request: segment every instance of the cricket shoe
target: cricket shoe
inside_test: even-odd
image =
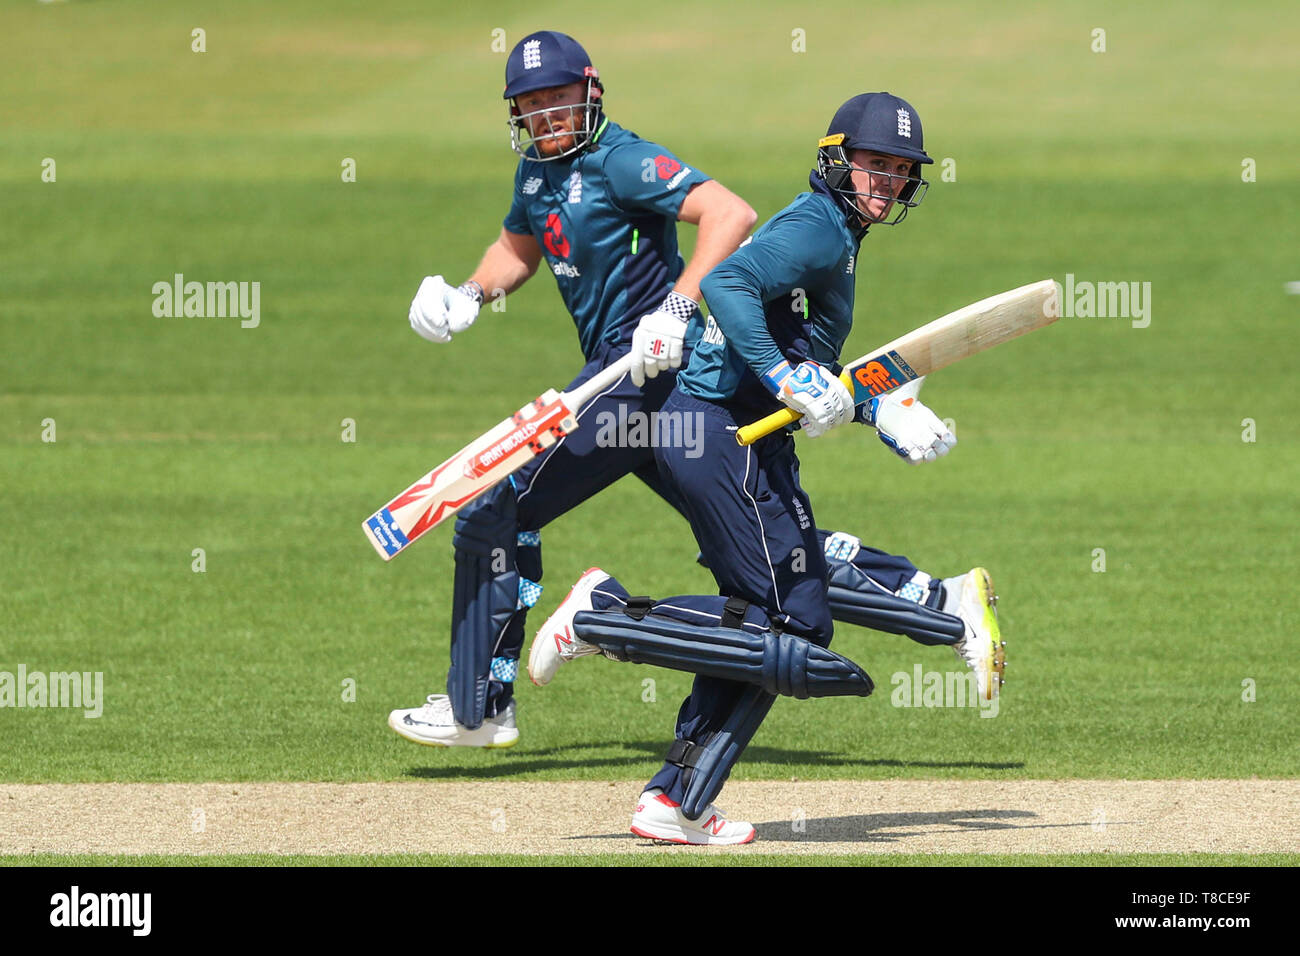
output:
[[[949,598],[945,601],[944,610],[961,618],[965,624],[965,635],[952,646],[954,651],[976,674],[980,699],[991,700],[998,696],[1004,680],[1005,658],[1005,643],[1002,639],[995,609],[997,600],[988,570],[975,567],[965,575],[943,580]]]
[[[593,609],[592,592],[595,587],[609,579],[609,575],[598,568],[589,568],[578,580],[558,607],[537,632],[530,651],[528,669],[531,681],[538,686],[544,686],[551,681],[561,664],[580,657],[601,653],[600,647],[581,640],[573,631],[573,618],[578,612]]]
[[[504,711],[493,717],[487,717],[477,729],[470,729],[455,721],[449,697],[445,695],[429,695],[424,707],[391,711],[387,724],[399,735],[413,742],[429,746],[466,746],[486,748],[507,748],[515,745],[519,737],[515,719],[515,702],[511,700]]]
[[[750,843],[756,835],[754,827],[746,822],[728,820],[723,812],[712,804],[708,805],[698,820],[690,820],[681,812],[679,804],[668,798],[659,787],[644,792],[640,797],[631,824],[631,832],[659,843],[671,843],[693,845],[737,845]]]

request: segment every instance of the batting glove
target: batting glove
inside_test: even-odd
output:
[[[813,361],[804,361],[792,370],[787,361],[782,361],[761,375],[761,380],[771,393],[786,405],[802,414],[799,424],[808,437],[818,437],[830,429],[853,420],[854,406],[851,393],[841,380],[827,369]]]
[[[410,325],[420,336],[432,342],[445,343],[450,341],[453,334],[463,332],[471,326],[477,317],[483,297],[481,288],[474,282],[468,282],[459,287],[452,287],[440,276],[429,276],[423,280],[410,307],[409,316]]]
[[[680,367],[683,354],[683,341],[689,320],[699,306],[691,299],[674,291],[668,295],[655,312],[643,316],[633,333],[631,347],[633,363],[630,369],[631,380],[639,389],[647,379],[656,377],[661,371]]]
[[[955,435],[931,410],[911,394],[901,394],[897,391],[870,400],[864,407],[866,421],[875,427],[882,442],[910,464],[932,461],[949,453],[957,442]]]

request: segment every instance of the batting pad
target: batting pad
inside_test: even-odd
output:
[[[610,656],[623,661],[648,664],[755,685],[770,693],[802,699],[833,696],[869,696],[875,688],[869,676],[854,662],[798,636],[768,631],[754,633],[738,627],[696,626],[652,614],[636,621],[620,610],[600,611],[580,611],[574,618],[574,633],[583,640],[598,646]]]

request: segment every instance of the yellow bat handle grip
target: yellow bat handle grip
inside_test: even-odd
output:
[[[737,429],[736,438],[739,445],[748,446],[759,439],[799,420],[800,414],[795,410],[788,408],[784,408],[755,422]]]
[[[798,421],[801,416],[799,412],[787,407],[782,409],[737,430],[736,437],[737,443],[742,446],[748,446],[763,437]],[[852,380],[845,371],[839,377],[841,382],[852,392]]]

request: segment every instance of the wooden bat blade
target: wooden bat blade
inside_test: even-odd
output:
[[[577,427],[577,422],[562,396],[551,389],[514,415],[506,419],[422,477],[363,522],[368,540],[385,560],[390,560],[420,537],[494,486]]]
[[[1059,316],[1059,297],[1053,279],[1038,282],[986,298],[933,321],[894,340],[848,366],[846,370],[854,382],[855,403],[859,403],[918,377],[926,375],[1054,322]],[[899,356],[906,368],[903,381],[891,381],[892,376],[881,377],[872,364],[881,357]]]
[[[632,360],[629,354],[566,393],[549,390],[423,476],[362,523],[368,541],[387,562],[407,548],[416,540],[467,505],[579,427],[577,413],[599,393],[616,384],[628,372]]]
[[[859,404],[900,387],[908,382],[1056,321],[1060,313],[1059,293],[1053,279],[1038,282],[986,298],[935,320],[868,353],[846,367],[839,378],[853,393],[854,404]],[[798,420],[800,414],[792,409],[782,409],[758,421],[737,430],[737,441],[743,446]]]

